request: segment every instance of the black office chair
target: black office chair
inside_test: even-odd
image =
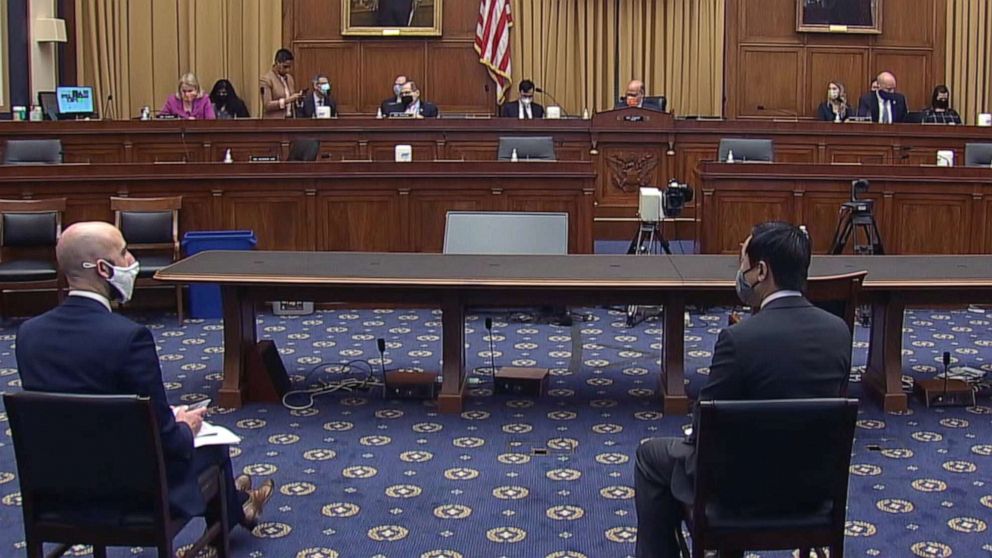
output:
[[[46,139],[44,140],[7,140],[4,152],[4,164],[10,165],[33,164],[59,164],[63,162],[62,145],[59,139]]]
[[[114,197],[110,198],[111,208],[115,215],[115,223],[140,265],[135,288],[154,287],[175,288],[177,316],[180,325],[184,320],[183,285],[173,286],[156,281],[153,277],[156,272],[180,260],[181,256],[179,237],[179,213],[182,207],[182,196],[158,198],[132,198]]]
[[[62,295],[62,287],[55,256],[55,248],[62,231],[62,215],[66,208],[66,197],[36,200],[0,200],[0,316],[5,315],[4,294],[8,291],[41,290],[54,290],[60,302]]]
[[[513,151],[517,151],[518,160],[556,161],[556,156],[553,137],[537,136],[539,137],[500,137],[498,151],[498,159],[504,161],[511,160]]]
[[[992,143],[967,143],[965,149],[965,165],[971,167],[988,167],[992,166]]]
[[[645,96],[645,102],[652,102],[658,105],[661,111],[665,112],[667,108],[667,100],[665,96]]]
[[[288,161],[296,161],[313,162],[317,160],[320,152],[320,141],[313,139],[304,139],[291,142]]]
[[[692,538],[692,558],[703,558],[706,550],[718,550],[731,556],[750,550],[801,549],[806,557],[810,549],[830,548],[830,558],[842,558],[850,460],[859,401],[851,399],[807,399],[798,400],[702,401],[699,405],[694,504],[685,516]],[[688,549],[680,529],[678,534],[684,555],[688,558]]]
[[[94,558],[106,558],[107,546],[148,546],[157,548],[161,557],[173,557],[173,539],[189,520],[171,517],[160,436],[149,399],[135,396],[106,396],[54,394],[35,392],[22,392],[3,396],[11,428],[19,478],[28,558],[42,558],[44,543],[58,543],[60,548],[48,556],[61,556],[74,544],[93,545]],[[211,541],[217,541],[217,555],[223,557],[230,556],[225,489],[220,468],[212,466],[200,479],[200,485],[213,515],[218,518],[185,555],[194,556]]]
[[[773,141],[766,139],[750,139],[724,138],[720,140],[718,155],[719,162],[727,162],[728,154],[732,151],[734,155],[734,162],[772,162],[774,158]]]

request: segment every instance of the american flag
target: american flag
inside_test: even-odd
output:
[[[512,19],[510,7],[510,0],[481,0],[475,40],[475,49],[480,57],[479,62],[485,66],[497,85],[497,101],[502,102],[511,82],[510,29],[512,25]]]

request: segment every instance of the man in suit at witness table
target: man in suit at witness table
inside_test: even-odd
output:
[[[329,116],[337,116],[337,111],[336,104],[331,95],[331,85],[327,76],[323,74],[319,74],[312,80],[312,90],[306,93],[299,108],[297,116],[300,118],[316,118],[319,107],[329,107]]]
[[[69,295],[61,305],[20,325],[16,342],[16,361],[24,390],[60,393],[107,395],[138,395],[150,398],[159,429],[165,462],[171,512],[178,517],[203,516],[207,508],[199,488],[198,477],[212,465],[221,466],[226,477],[229,529],[238,524],[250,530],[257,525],[263,507],[273,492],[273,481],[269,479],[255,490],[251,490],[251,478],[244,474],[234,479],[227,445],[210,445],[194,449],[194,438],[201,426],[206,409],[190,410],[185,406],[170,407],[167,400],[154,339],[148,328],[112,312],[111,298],[124,303],[130,300],[139,265],[130,253],[120,232],[111,224],[100,222],[85,222],[72,225],[64,231],[57,245],[57,257],[60,269],[69,284]]]
[[[857,117],[870,116],[873,122],[888,124],[903,122],[908,114],[907,102],[905,96],[900,93],[896,92],[896,78],[891,72],[882,72],[876,79],[879,89],[875,91],[871,91],[860,98]]]
[[[501,110],[501,117],[509,118],[528,119],[542,119],[544,116],[544,107],[534,101],[535,87],[534,83],[528,79],[520,81],[519,88],[519,95],[518,100],[504,104]]]
[[[714,351],[707,381],[699,393],[698,400],[742,400],[839,397],[844,392],[850,372],[852,340],[849,328],[843,320],[814,306],[803,296],[811,255],[811,243],[805,231],[790,224],[772,222],[757,225],[742,246],[736,281],[738,295],[744,304],[760,308],[757,314],[720,332]],[[680,556],[675,532],[681,524],[683,503],[692,504],[695,467],[695,431],[682,438],[651,438],[638,447],[635,462],[635,498],[638,517],[637,556],[641,558],[672,558]]]

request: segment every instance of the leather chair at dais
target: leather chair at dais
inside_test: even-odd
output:
[[[815,305],[843,319],[848,326],[853,336],[856,313],[859,303],[859,299],[863,282],[868,273],[866,270],[842,275],[811,278],[807,281],[806,296]]]
[[[21,491],[27,558],[43,558],[43,543],[55,543],[61,545],[50,556],[60,556],[76,544],[93,545],[94,558],[105,558],[108,546],[144,546],[157,548],[160,557],[173,557],[173,539],[189,520],[171,517],[161,439],[149,399],[136,396],[75,395],[34,392],[21,392],[2,396],[10,423]],[[200,485],[214,521],[185,555],[194,556],[211,541],[215,541],[218,557],[230,556],[225,489],[220,468],[212,466],[199,478]]]
[[[6,292],[17,290],[55,290],[59,301],[62,297],[62,282],[55,257],[55,247],[62,231],[62,217],[66,207],[66,198],[35,200],[0,200],[0,304]]]
[[[153,279],[154,273],[179,260],[181,255],[179,237],[179,214],[182,204],[182,198],[178,196],[158,198],[133,198],[111,197],[111,208],[115,214],[115,224],[120,230],[130,250],[140,264],[136,288],[150,287],[173,288],[162,284]],[[182,324],[184,317],[184,302],[182,285],[175,285],[175,292],[178,321]]]
[[[740,556],[747,550],[801,549],[800,556],[807,557],[811,549],[829,548],[830,558],[842,558],[850,461],[859,401],[851,399],[796,399],[790,400],[700,401],[694,503],[685,516],[692,539],[692,558],[703,558],[706,550],[719,550],[721,556]],[[688,556],[688,548],[679,529],[683,553]]]
[[[57,139],[44,139],[42,140],[8,140],[5,146],[3,162],[8,165],[37,164],[58,164],[63,162],[63,154],[61,141]]]

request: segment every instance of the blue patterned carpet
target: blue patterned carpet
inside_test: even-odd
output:
[[[438,415],[430,404],[384,400],[378,393],[337,393],[320,397],[312,409],[292,412],[276,405],[253,406],[234,412],[214,409],[210,419],[243,435],[244,442],[233,450],[235,469],[275,479],[278,487],[260,527],[252,534],[239,530],[234,534],[234,556],[277,558],[375,557],[379,558],[512,557],[538,558],[621,557],[632,554],[636,535],[631,460],[638,442],[646,437],[677,434],[687,418],[661,416],[656,398],[656,375],[662,333],[655,321],[628,330],[620,313],[591,309],[593,320],[565,328],[495,319],[497,365],[544,366],[554,369],[549,394],[537,400],[492,395],[488,383],[478,385],[462,416]],[[884,416],[873,403],[863,404],[853,458],[848,517],[847,556],[992,557],[992,428],[992,409],[986,396],[972,409],[927,410],[914,400],[909,414]],[[378,363],[376,336],[388,339],[387,368],[437,369],[440,355],[440,315],[434,311],[329,311],[298,318],[261,317],[259,335],[275,340],[298,386],[349,376],[330,364],[359,358]],[[192,321],[178,328],[174,315],[137,316],[155,332],[169,395],[176,404],[216,394],[222,357],[222,327],[218,321]],[[915,311],[907,318],[905,374],[922,377],[935,373],[942,350],[950,350],[959,363],[992,371],[992,325],[984,313]],[[0,557],[24,555],[16,469],[7,424],[0,424]],[[694,395],[704,381],[717,331],[727,321],[724,311],[712,310],[707,315],[694,314],[686,333],[689,392]],[[18,390],[13,348],[17,323],[0,328],[0,389]],[[481,317],[472,317],[467,332],[469,367],[488,368],[489,346]],[[858,327],[854,365],[864,365],[867,329]],[[151,550],[115,549],[112,556],[153,556]],[[196,522],[179,538],[190,543]],[[761,557],[791,554],[761,552]],[[88,555],[81,547],[73,555]]]

